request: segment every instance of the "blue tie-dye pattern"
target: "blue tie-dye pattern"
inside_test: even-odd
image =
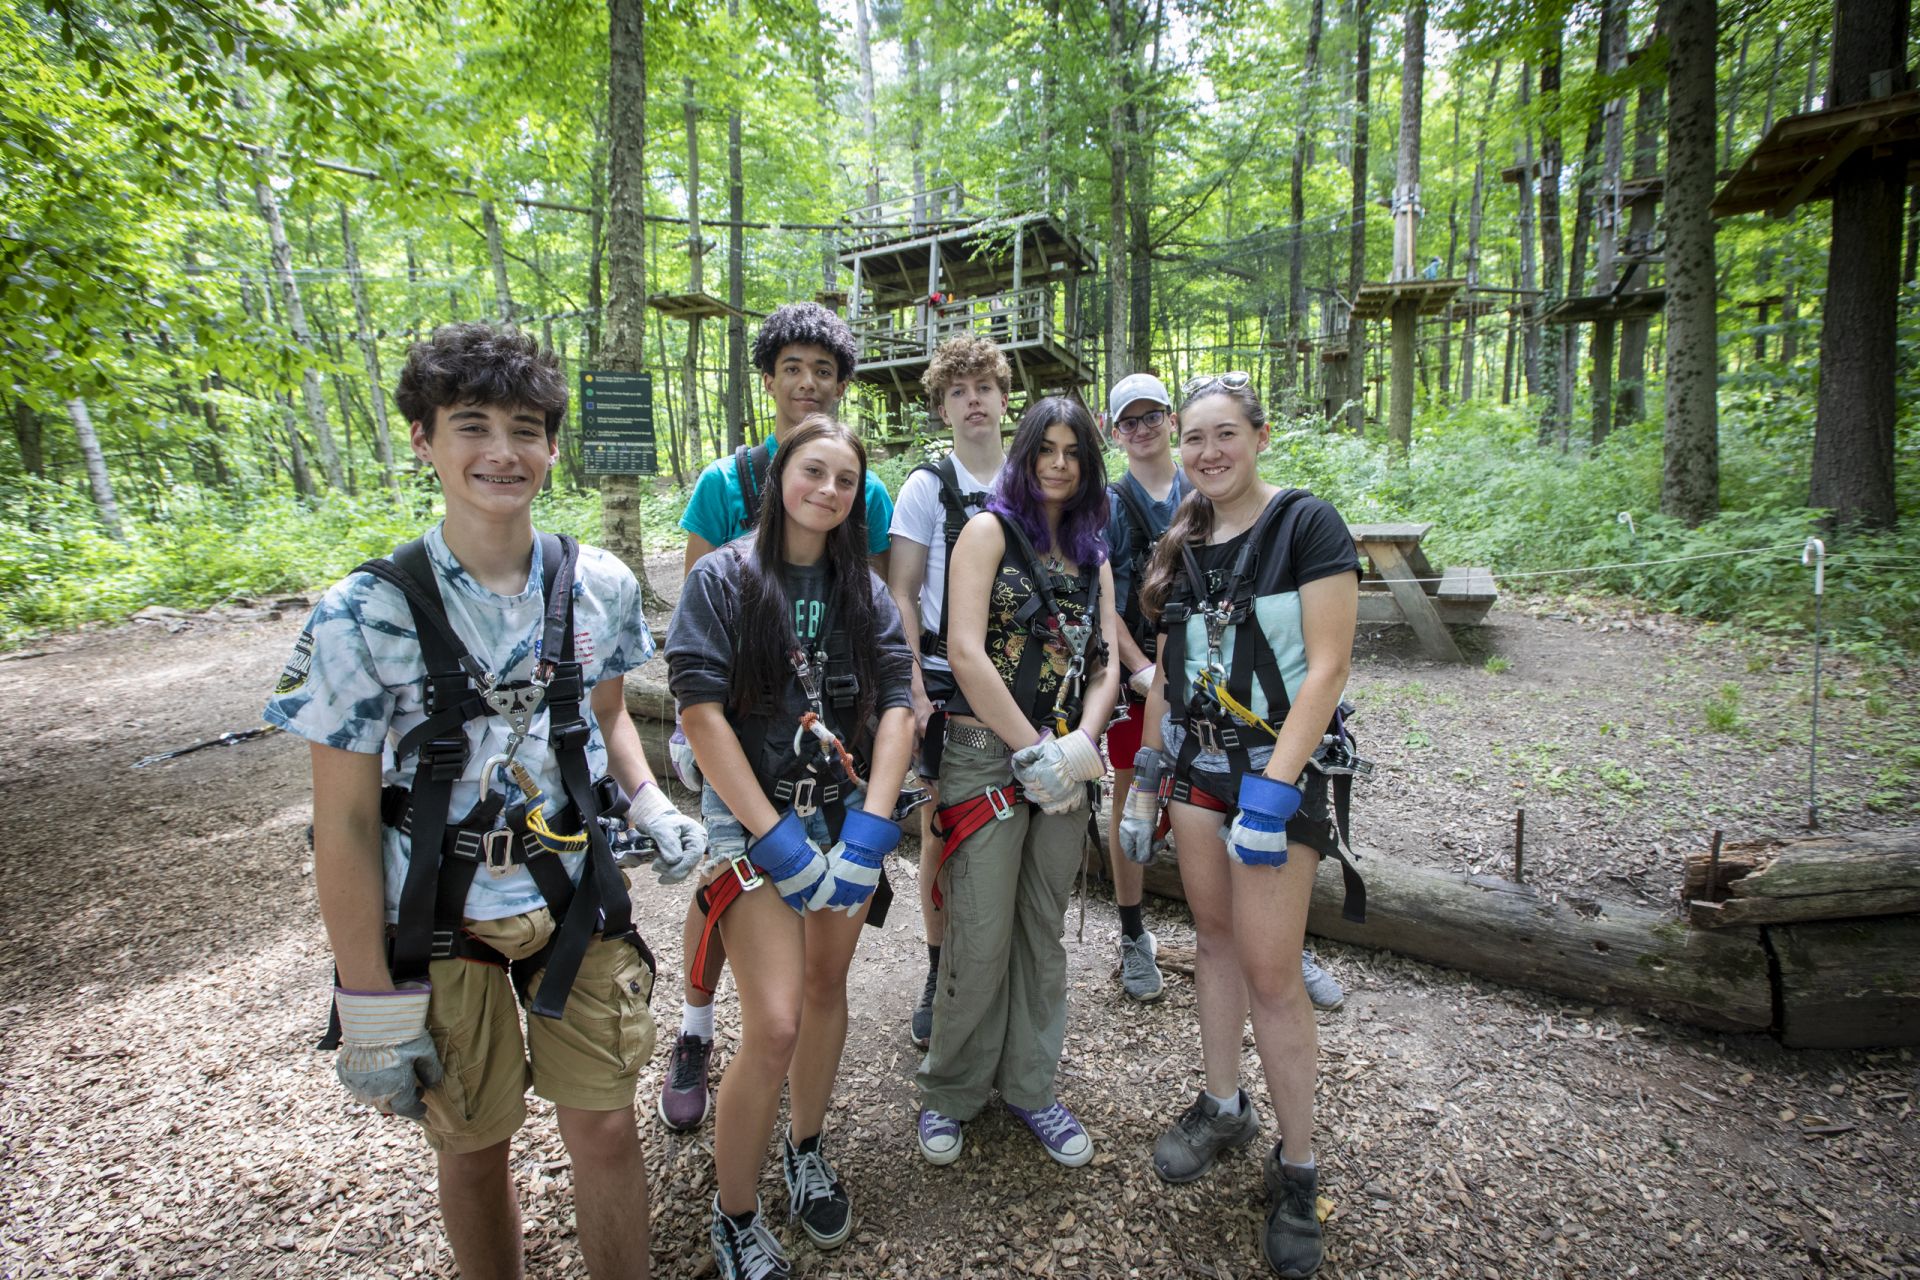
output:
[[[307,626],[315,639],[307,681],[268,702],[264,718],[298,736],[341,749],[385,756],[384,781],[397,785],[410,785],[416,760],[394,763],[390,746],[423,719],[424,669],[404,596],[368,575],[355,575],[333,586],[316,606]],[[511,598],[489,592],[453,560],[438,526],[426,534],[426,548],[441,582],[450,619],[479,660],[504,680],[530,677],[544,607],[540,565],[534,556],[527,590]],[[594,654],[583,674],[587,686],[619,676],[653,656],[655,646],[640,611],[637,582],[620,560],[597,548],[583,547],[573,591],[576,630],[592,639]],[[541,904],[540,896],[523,870],[501,878],[477,877],[465,907],[469,918],[488,919],[517,914]],[[462,816],[479,801],[482,762],[504,748],[509,728],[499,717],[484,717],[465,726],[470,750],[466,776],[455,784],[449,812]],[[560,776],[547,747],[550,716],[540,714],[518,756],[556,808],[565,801]],[[389,921],[394,920],[407,860],[407,844],[396,831],[386,830],[383,839]],[[595,724],[586,745],[590,768],[597,775],[605,770],[605,743]],[[576,878],[580,858],[566,859]],[[509,802],[518,798],[518,789],[509,785]]]

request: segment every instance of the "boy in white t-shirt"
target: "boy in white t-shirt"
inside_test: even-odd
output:
[[[941,706],[955,689],[945,650],[947,561],[952,544],[967,518],[983,510],[1005,456],[1002,433],[1011,390],[1011,368],[1001,350],[989,339],[968,334],[950,339],[936,350],[925,379],[933,411],[951,432],[952,451],[939,462],[916,467],[900,488],[889,532],[893,539],[888,585],[910,639],[918,635],[912,685],[915,724],[921,740],[920,777],[936,791],[936,801],[922,807],[918,883],[930,962],[925,988],[909,1024],[914,1045],[925,1049],[932,1027],[932,1005],[945,922],[932,897],[941,850],[930,827],[936,805],[940,747],[943,733]]]

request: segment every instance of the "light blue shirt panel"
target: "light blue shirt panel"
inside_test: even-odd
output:
[[[1290,703],[1296,698],[1307,672],[1299,593],[1295,591],[1255,598],[1253,615],[1275,656]],[[1196,614],[1186,622],[1185,689],[1191,689],[1207,663],[1207,633],[1204,619]],[[1224,753],[1201,751],[1194,767],[1211,772],[1224,772],[1227,766]],[[1268,720],[1269,704],[1257,680],[1253,684],[1247,704],[1260,719]],[[1231,672],[1239,628],[1230,628],[1223,637],[1221,662],[1224,669]],[[1251,752],[1253,765],[1260,768],[1271,753],[1270,743]],[[1168,738],[1163,723],[1163,738],[1169,751],[1178,752],[1177,734]]]
[[[741,523],[746,515],[746,504],[732,453],[708,463],[699,476],[679,523],[682,529],[701,538],[715,548],[742,535]],[[890,545],[889,529],[894,504],[880,479],[870,471],[866,474],[865,505],[870,555],[885,553]],[[777,453],[777,444],[771,435],[765,442],[770,458]]]
[[[418,754],[396,765],[392,747],[424,718],[425,666],[404,595],[369,574],[353,574],[329,589],[315,608],[263,718],[304,739],[351,751],[382,754],[384,784],[411,786]],[[533,555],[525,590],[509,598],[489,591],[458,565],[437,525],[424,537],[451,623],[479,661],[503,681],[529,680],[539,659],[545,587],[540,556]],[[574,585],[575,657],[582,663],[585,688],[622,675],[652,658],[656,647],[641,611],[637,584],[629,568],[605,550],[582,545]],[[464,911],[476,921],[518,915],[545,903],[523,866],[503,876],[476,875]],[[456,820],[478,803],[483,762],[504,750],[511,731],[503,717],[488,715],[466,723],[468,766],[453,786],[450,813]],[[566,805],[562,779],[549,746],[550,713],[542,709],[517,754],[546,798],[550,818]],[[387,920],[395,923],[409,856],[409,840],[395,829],[382,828]],[[599,727],[585,698],[581,707],[591,729],[586,747],[590,772],[597,777],[606,772],[606,749]],[[568,874],[577,881],[584,854],[563,856]],[[519,788],[497,774],[510,805],[520,798]]]

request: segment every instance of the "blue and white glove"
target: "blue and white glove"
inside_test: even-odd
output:
[[[677,714],[673,731],[668,741],[668,752],[672,769],[676,777],[685,788],[696,793],[701,790],[702,779],[691,744],[685,735],[680,719]]]
[[[445,1075],[426,1024],[431,987],[414,983],[391,992],[354,992],[335,987],[334,996],[342,1037],[335,1064],[337,1076],[352,1098],[381,1112],[421,1121],[427,1118],[422,1092],[439,1084]]]
[[[1279,866],[1288,861],[1286,823],[1298,810],[1304,795],[1299,787],[1269,778],[1262,774],[1250,772],[1243,775],[1238,795],[1239,810],[1226,836],[1228,855],[1236,861],[1248,866]]]
[[[829,874],[827,859],[806,834],[806,822],[790,807],[774,827],[748,848],[748,856],[755,866],[772,881],[776,890],[796,913],[806,911],[812,896]]]
[[[1104,777],[1105,765],[1097,746],[1084,730],[1077,729],[1061,737],[1047,737],[1012,756],[1013,771],[1026,798],[1037,804],[1045,813],[1055,815],[1073,811],[1086,803],[1086,783]]]
[[[903,832],[896,822],[859,810],[849,809],[844,816],[840,840],[827,854],[829,873],[814,892],[808,904],[810,910],[843,910],[850,916],[855,915],[874,893],[878,883],[884,858],[898,846]]]
[[[1132,785],[1125,800],[1119,834],[1120,851],[1130,860],[1143,866],[1151,862],[1154,854],[1154,831],[1158,825],[1162,807],[1160,788],[1167,765],[1165,755],[1155,748],[1141,747],[1136,754]]]
[[[629,824],[646,832],[656,846],[655,870],[661,884],[675,884],[686,878],[703,861],[708,849],[708,836],[705,828],[681,812],[656,784],[644,783],[632,800],[626,815]]]

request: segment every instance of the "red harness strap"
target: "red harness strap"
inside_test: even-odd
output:
[[[1173,781],[1166,791],[1167,798],[1212,811],[1224,813],[1232,812],[1237,807],[1224,799],[1187,782]],[[1154,834],[1156,840],[1165,837],[1171,826],[1170,806],[1163,806],[1160,819]]]
[[[1005,819],[1024,798],[1017,782],[1002,788],[992,788],[978,796],[936,809],[933,830],[942,837],[942,849],[932,894],[936,908],[943,906],[943,898],[938,879],[947,862],[965,841],[992,821]]]
[[[703,886],[695,894],[706,918],[699,942],[689,964],[689,980],[696,989],[710,996],[716,992],[725,955],[710,955],[710,946],[722,915],[744,891],[761,883],[763,879],[751,863],[742,858],[730,862],[727,873]],[[743,862],[751,875],[742,875]]]

